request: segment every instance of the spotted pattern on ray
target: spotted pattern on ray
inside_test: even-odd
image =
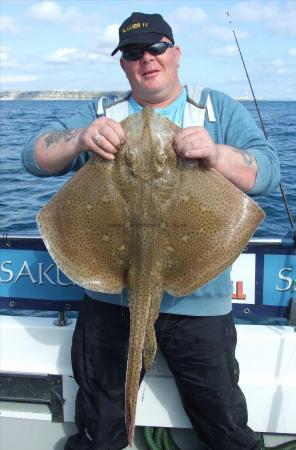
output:
[[[181,160],[174,152],[172,141],[179,127],[147,107],[140,112],[120,122],[127,138],[126,143],[121,146],[114,161],[106,161],[96,155],[62,188],[37,216],[37,220],[41,235],[49,252],[62,271],[77,284],[94,291],[112,293],[120,293],[124,287],[129,287],[130,327],[130,337],[126,379],[125,412],[129,443],[133,438],[139,380],[143,362],[147,370],[153,365],[156,349],[154,325],[159,313],[160,303],[164,290],[175,296],[182,296],[190,293],[212,279],[234,262],[265,215],[263,211],[249,198],[213,169],[201,169],[196,161]]]

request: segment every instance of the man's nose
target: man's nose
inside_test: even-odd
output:
[[[142,59],[143,62],[147,62],[155,59],[155,57],[146,50],[145,50],[141,59]]]

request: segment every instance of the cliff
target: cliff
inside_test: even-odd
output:
[[[48,91],[4,91],[0,92],[0,100],[83,100],[94,99],[107,93],[103,91],[84,91],[76,90],[72,91],[64,90],[50,90]],[[119,92],[113,91],[112,94],[115,94]]]

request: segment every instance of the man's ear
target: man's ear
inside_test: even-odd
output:
[[[123,71],[125,72],[125,66],[123,58],[121,56],[120,60],[120,64]]]
[[[175,46],[174,48],[176,53],[178,63],[180,62],[181,54],[181,50],[179,46]]]

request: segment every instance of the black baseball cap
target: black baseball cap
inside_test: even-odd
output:
[[[146,14],[138,12],[133,12],[131,16],[126,19],[119,28],[119,43],[112,53],[112,57],[119,50],[129,45],[136,44],[142,44],[147,45],[159,42],[164,35],[174,44],[174,40],[172,30],[168,23],[163,18],[160,14]]]

